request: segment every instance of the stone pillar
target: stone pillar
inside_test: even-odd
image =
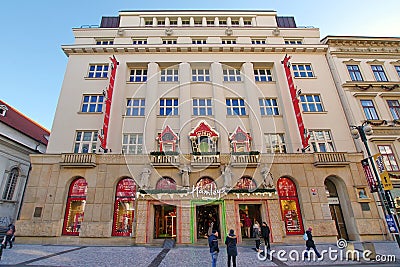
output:
[[[279,201],[278,199],[274,199],[272,200],[268,200],[268,209],[269,207],[268,214],[271,225],[269,225],[271,230],[271,234],[272,240],[270,241],[277,242],[282,242],[283,238],[283,233],[285,233],[285,228],[284,223],[282,220],[281,212],[280,207]]]
[[[158,101],[159,103],[158,94],[158,76],[159,68],[157,63],[151,62],[148,65],[148,69],[147,76],[148,78],[145,89],[146,91],[145,114],[146,120],[144,132],[144,143],[143,145],[144,149],[143,153],[148,154],[155,149],[155,143],[157,132],[157,127]]]
[[[221,63],[215,62],[211,64],[211,71],[210,71],[212,79],[213,89],[213,101],[214,111],[215,127],[216,131],[220,133],[219,139],[218,150],[222,153],[230,153],[229,148],[229,144],[227,144],[228,140],[228,134],[224,128],[227,125],[226,120],[226,101],[225,97],[224,88],[222,87],[223,83],[223,78],[222,74],[223,72]]]
[[[263,131],[261,128],[261,117],[259,109],[259,105],[258,101],[260,96],[259,90],[254,81],[254,72],[252,63],[247,62],[243,64],[242,68],[244,83],[246,94],[247,109],[249,118],[250,126],[251,129],[246,129],[246,131],[250,131],[253,139],[252,145],[252,149],[258,151],[262,152],[264,150],[263,141]]]
[[[137,199],[137,207],[135,216],[136,220],[136,226],[135,231],[136,243],[140,244],[144,244],[146,243],[147,235],[147,224],[152,222],[147,222],[147,201],[144,199]]]
[[[180,202],[181,208],[181,214],[180,218],[182,223],[178,223],[177,228],[177,232],[181,234],[180,240],[182,244],[187,244],[191,243],[190,237],[191,235],[191,213],[190,200],[184,200]]]

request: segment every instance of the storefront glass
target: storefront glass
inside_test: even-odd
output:
[[[112,236],[130,236],[132,233],[132,224],[134,217],[135,206],[136,186],[134,180],[130,178],[125,178],[120,181],[117,185],[116,196],[114,210],[114,220],[112,232]]]
[[[176,216],[176,206],[166,205],[156,205],[154,206],[155,212],[155,221],[154,234],[154,238],[172,238],[176,237],[176,227],[177,223]]]
[[[299,205],[298,197],[296,187],[294,183],[291,179],[285,177],[281,177],[278,181],[278,192],[281,210],[286,229],[286,235],[298,235],[304,233],[301,212]]]
[[[71,183],[68,196],[67,203],[66,211],[64,219],[63,235],[73,235],[78,236],[80,230],[84,215],[84,211],[86,202],[87,186],[87,181],[83,178],[78,178]]]

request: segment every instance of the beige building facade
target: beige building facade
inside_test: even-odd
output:
[[[378,240],[386,238],[386,228],[373,198],[369,192],[361,163],[362,153],[357,152],[326,57],[328,45],[320,43],[319,29],[297,26],[293,17],[281,17],[274,11],[121,11],[118,17],[103,17],[100,27],[74,29],[75,43],[61,47],[69,58],[46,155],[32,155],[32,169],[18,226],[21,237],[35,242],[72,243],[146,244],[163,242],[166,238],[173,238],[180,244],[203,243],[211,230],[218,230],[223,239],[229,229],[235,229],[241,242],[249,240],[246,216],[251,220],[250,231],[255,221],[270,224],[273,242],[289,243],[303,242],[301,236],[307,227],[312,227],[317,240],[334,242],[338,237],[353,240]],[[290,56],[290,64],[281,62]],[[34,213],[38,208],[43,210],[42,214]]]

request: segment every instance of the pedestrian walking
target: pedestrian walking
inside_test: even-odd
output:
[[[270,229],[266,222],[263,222],[261,228],[261,235],[264,240],[265,245],[268,251],[270,251]]]
[[[217,260],[219,251],[218,242],[218,231],[216,230],[212,230],[212,234],[208,237],[208,241],[210,249],[210,253],[212,258],[212,267],[216,267]]]
[[[259,224],[256,220],[253,226],[253,231],[255,239],[256,247],[256,251],[259,252],[260,252],[261,236],[261,232]]]
[[[313,249],[318,258],[320,258],[322,257],[320,253],[318,251],[316,247],[315,243],[313,239],[312,233],[312,229],[313,228],[309,227],[306,232],[304,238],[305,240],[307,237],[306,244],[306,250],[304,256],[304,258],[308,258],[308,256],[310,248],[314,248]]]
[[[13,241],[15,230],[16,230],[15,227],[13,223],[10,223],[8,226],[7,233],[6,231],[6,236],[4,247],[5,249],[7,246],[8,243],[9,245],[10,250],[13,246],[12,239]]]
[[[251,238],[251,234],[250,229],[252,225],[252,221],[248,216],[247,214],[246,217],[244,219],[244,225],[245,235],[247,238]]]
[[[227,246],[228,263],[228,267],[230,267],[231,260],[232,258],[232,263],[233,267],[236,267],[236,257],[238,253],[237,250],[237,238],[235,234],[233,229],[230,229],[228,236],[226,238],[225,243]]]

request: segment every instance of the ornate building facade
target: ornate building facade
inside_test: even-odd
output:
[[[244,223],[246,216],[254,222],[267,222],[271,228],[273,242],[302,242],[303,229],[312,226],[317,240],[334,242],[338,237],[354,240],[382,239],[386,234],[384,222],[379,216],[377,205],[368,191],[362,197],[358,194],[367,184],[360,161],[364,156],[356,150],[326,57],[329,45],[321,44],[318,28],[297,27],[293,17],[281,17],[274,11],[121,11],[118,17],[103,17],[99,28],[74,28],[75,44],[61,46],[69,59],[55,116],[47,154],[32,157],[32,172],[18,226],[21,237],[32,241],[85,243],[138,244],[162,242],[166,238],[174,238],[177,242],[186,244],[204,242],[211,230],[218,230],[223,239],[230,228],[235,229],[241,242],[249,238]],[[43,210],[42,214],[34,213],[38,208]]]

